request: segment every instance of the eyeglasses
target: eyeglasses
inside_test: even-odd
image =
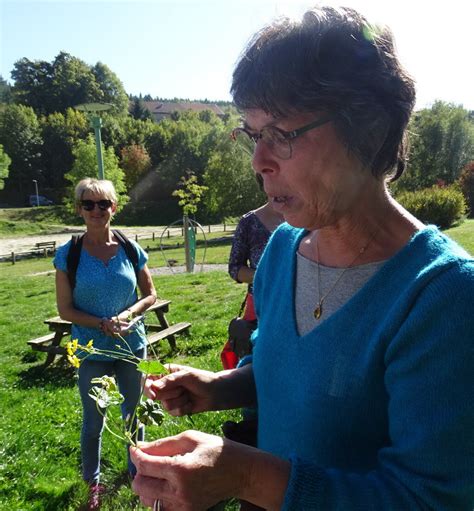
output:
[[[258,133],[253,133],[242,127],[235,128],[231,133],[231,138],[239,144],[248,154],[253,155],[257,143],[260,139],[265,143],[274,156],[284,160],[292,159],[292,148],[291,141],[308,131],[321,126],[331,121],[331,118],[322,118],[292,131],[286,131],[274,126],[269,126],[262,128]]]
[[[81,200],[80,203],[82,208],[87,211],[92,211],[95,207],[96,204],[98,206],[100,210],[104,211],[108,209],[112,206],[113,202],[107,199],[103,199],[98,201],[88,200]]]

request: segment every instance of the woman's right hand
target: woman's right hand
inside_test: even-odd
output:
[[[112,318],[102,318],[101,323],[100,329],[105,335],[109,336],[114,337],[118,335],[126,335],[130,332],[127,331],[128,321],[120,319],[116,316]]]
[[[148,377],[145,383],[144,391],[145,395],[151,399],[161,401],[165,409],[173,416],[180,416],[197,413],[205,411],[215,410],[217,386],[215,384],[218,378],[216,373],[185,366],[171,364],[168,366],[171,373],[167,375],[158,377],[152,376]]]

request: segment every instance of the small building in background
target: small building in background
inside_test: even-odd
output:
[[[219,117],[223,117],[226,113],[217,105],[212,103],[208,103],[192,101],[166,102],[158,101],[143,101],[143,106],[151,112],[154,122],[159,122],[164,119],[169,118],[176,112],[179,113],[187,111],[201,112],[207,110],[211,111]]]

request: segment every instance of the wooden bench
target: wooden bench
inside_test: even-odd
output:
[[[159,324],[150,324],[145,320],[145,329],[147,333],[148,344],[151,345],[163,339],[167,339],[172,350],[176,350],[176,341],[175,336],[181,333],[187,334],[192,323],[186,322],[181,322],[174,325],[170,325],[167,320],[165,314],[169,309],[170,300],[158,299],[145,313],[155,312]],[[46,335],[27,341],[27,343],[33,350],[47,353],[47,358],[44,365],[45,368],[52,363],[57,355],[65,355],[66,351],[65,347],[61,346],[62,338],[70,336],[71,330],[71,323],[57,316],[44,321],[52,332]]]
[[[147,332],[154,332],[156,333],[147,334],[148,345],[152,345],[166,338],[169,342],[170,346],[173,350],[176,349],[176,345],[175,336],[181,333],[187,334],[190,327],[192,323],[186,322],[180,322],[163,329],[157,325],[146,325]]]
[[[56,250],[56,241],[46,241],[42,242],[37,242],[35,245],[35,250],[42,252],[46,257],[50,251],[52,253],[54,254]]]
[[[51,343],[54,339],[56,333],[52,333],[27,341],[27,344],[31,346],[32,349],[36,351],[49,352]],[[65,352],[65,348],[59,347],[62,354]]]

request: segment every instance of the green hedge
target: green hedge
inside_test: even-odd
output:
[[[459,221],[466,215],[467,208],[465,199],[458,187],[454,186],[448,187],[434,187],[411,192],[402,192],[395,197],[406,209],[423,222],[436,225],[441,228],[447,228]]]

